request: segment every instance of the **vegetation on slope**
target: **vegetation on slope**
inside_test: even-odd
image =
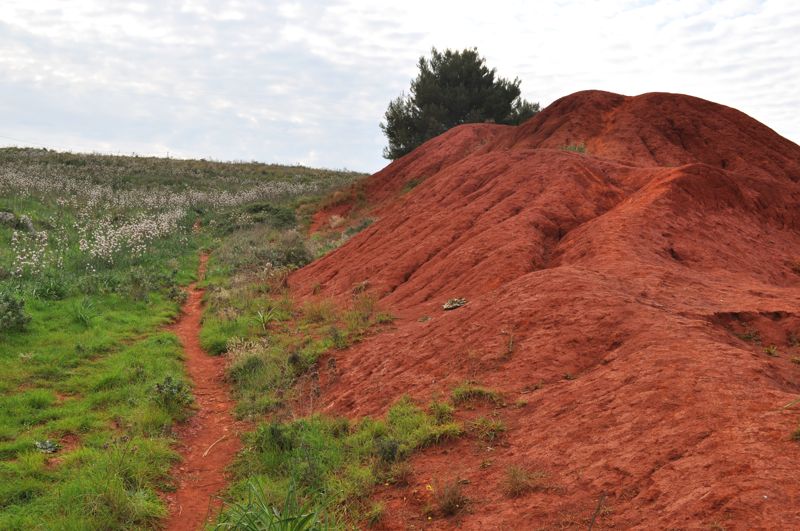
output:
[[[0,529],[62,528],[93,529],[156,527],[166,510],[156,491],[170,488],[169,468],[174,461],[172,426],[191,413],[191,397],[185,378],[177,338],[162,327],[176,316],[184,295],[181,287],[193,279],[199,250],[213,244],[206,231],[192,230],[196,223],[222,230],[239,222],[280,221],[286,212],[269,208],[273,201],[306,195],[314,196],[353,180],[358,174],[296,167],[67,154],[31,149],[1,149],[0,154],[0,369],[4,376],[0,384]]]

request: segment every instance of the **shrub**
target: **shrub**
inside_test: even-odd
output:
[[[744,332],[735,334],[736,336],[745,341],[750,341],[756,343],[760,343],[761,341],[760,333],[756,330],[752,329],[749,329]]]
[[[8,293],[0,292],[0,331],[20,331],[25,329],[30,322],[30,318],[26,313],[24,309],[24,300]]]
[[[331,326],[329,330],[329,336],[335,349],[341,350],[347,348],[349,345],[348,336],[345,334],[335,326]]]
[[[299,504],[293,486],[288,489],[282,508],[275,507],[269,503],[264,488],[258,480],[251,480],[247,487],[247,497],[244,501],[230,505],[220,515],[213,529],[218,530],[234,529],[240,531],[316,531],[328,528],[321,521],[316,511],[310,510]]]
[[[380,523],[383,518],[385,511],[385,505],[379,502],[377,502],[372,504],[366,514],[366,521],[369,526],[374,526]]]
[[[302,311],[305,320],[310,323],[327,323],[333,321],[336,316],[336,309],[334,303],[329,300],[321,300],[323,301],[312,302],[308,302],[303,306]]]
[[[512,465],[507,468],[504,480],[503,489],[506,495],[510,497],[517,497],[541,487],[541,481],[547,477],[546,473],[540,471],[532,472],[518,466]]]
[[[485,417],[481,417],[469,423],[469,427],[479,438],[487,442],[493,442],[501,437],[505,433],[506,429],[504,423],[498,419],[490,419]]]
[[[408,461],[401,461],[394,463],[390,466],[385,480],[389,483],[401,486],[405,486],[409,484],[414,469]]]
[[[297,222],[294,209],[288,206],[275,205],[270,203],[263,203],[259,202],[248,205],[244,210],[252,215],[253,221],[268,224],[277,229],[283,229],[295,226]]]
[[[74,321],[80,324],[87,328],[91,326],[94,319],[98,313],[92,300],[88,297],[84,297],[78,302],[73,303],[71,310]]]
[[[35,296],[43,300],[62,300],[69,294],[69,288],[63,276],[50,273],[46,273],[41,279],[37,281],[33,291]]]
[[[353,226],[349,228],[344,231],[344,236],[348,238],[353,236],[357,234],[370,226],[374,221],[370,218],[363,218],[358,224]]]
[[[463,403],[473,400],[483,400],[490,401],[498,405],[503,401],[499,393],[474,384],[470,382],[466,382],[453,389],[452,396],[453,403],[457,405]]]
[[[458,513],[464,509],[469,501],[463,492],[462,483],[461,479],[454,479],[443,484],[434,486],[434,498],[441,513],[445,516],[452,516]]]
[[[772,357],[777,357],[779,353],[778,352],[777,346],[773,345],[769,345],[771,346],[766,347],[763,349],[766,354]]]
[[[395,439],[391,438],[380,438],[377,443],[377,453],[381,461],[386,464],[390,464],[396,461],[398,457],[400,446],[399,442]]]
[[[561,148],[564,149],[562,150],[571,152],[580,153],[582,154],[586,152],[586,148],[585,144],[581,143],[581,144],[570,145],[566,145]]]
[[[445,424],[451,421],[453,417],[454,408],[447,403],[433,401],[429,407],[429,411],[437,424]]]
[[[35,441],[34,445],[36,449],[43,453],[56,453],[60,449],[60,445],[56,442],[47,439],[40,441]]]
[[[189,387],[184,383],[174,379],[170,376],[166,376],[163,381],[155,385],[155,401],[176,417],[180,417],[185,409],[192,403],[192,397]]]
[[[295,230],[290,230],[281,234],[277,242],[263,249],[259,249],[256,254],[257,258],[269,263],[274,267],[301,267],[311,262],[314,258],[307,248],[304,240],[300,234]]]

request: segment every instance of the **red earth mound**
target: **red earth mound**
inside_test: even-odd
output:
[[[352,416],[379,414],[405,393],[422,402],[444,396],[467,379],[502,392],[506,406],[482,413],[497,416],[508,427],[500,442],[488,446],[468,437],[414,457],[409,487],[387,487],[377,495],[386,502],[385,526],[481,529],[585,528],[596,512],[594,527],[800,529],[800,485],[797,480],[800,444],[791,438],[800,421],[800,404],[787,407],[800,392],[800,147],[735,109],[688,96],[657,93],[631,97],[589,90],[561,98],[523,126],[464,125],[432,140],[368,179],[364,190],[378,220],[339,249],[291,276],[291,286],[300,297],[349,298],[354,286],[365,281],[383,308],[398,316],[395,327],[335,355],[336,372],[320,371],[321,411]],[[465,481],[468,509],[449,519],[422,516],[433,484],[457,477]],[[504,493],[504,479],[510,465],[545,473],[547,482],[516,498]],[[451,297],[466,297],[468,305],[445,313],[441,305]]]

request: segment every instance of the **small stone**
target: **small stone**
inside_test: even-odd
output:
[[[463,306],[467,304],[466,299],[462,298],[451,298],[443,305],[443,309],[446,311],[455,309]]]

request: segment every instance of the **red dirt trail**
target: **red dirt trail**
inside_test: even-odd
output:
[[[239,433],[243,427],[233,417],[234,402],[224,381],[225,359],[221,357],[212,357],[202,350],[199,340],[201,324],[203,291],[194,283],[189,286],[189,297],[182,309],[182,316],[170,328],[178,337],[184,349],[187,372],[191,380],[197,409],[194,415],[178,429],[178,450],[183,460],[173,470],[178,489],[166,496],[170,511],[165,529],[177,531],[195,531],[202,528],[203,524],[220,504],[215,496],[227,485],[225,470],[241,447]],[[200,281],[204,276],[208,257],[204,253],[200,259],[198,275]]]
[[[350,299],[354,286],[366,281],[382,307],[398,317],[393,328],[320,361],[320,411],[356,417],[382,413],[404,393],[423,403],[446,396],[462,381],[473,380],[502,392],[508,406],[480,413],[499,417],[509,430],[491,447],[470,437],[415,455],[409,486],[383,486],[376,497],[385,503],[385,529],[585,529],[596,511],[595,529],[800,529],[800,443],[790,438],[800,422],[800,404],[784,408],[800,395],[800,147],[737,110],[690,96],[660,93],[631,97],[589,90],[564,97],[519,127],[479,124],[459,126],[431,140],[368,179],[364,188],[375,222],[337,250],[291,275],[290,286],[300,298]],[[469,509],[452,518],[425,515],[432,484],[456,478],[464,480]],[[544,484],[513,499],[503,494],[506,472],[512,464],[547,474]],[[469,300],[465,307],[445,313],[440,306],[452,296]]]

